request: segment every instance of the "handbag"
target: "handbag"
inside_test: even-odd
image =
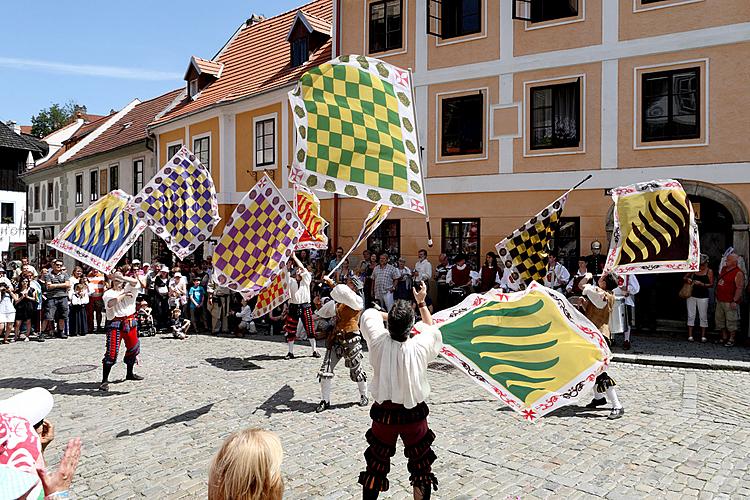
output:
[[[693,287],[693,283],[689,283],[685,282],[682,286],[678,294],[681,299],[686,299],[691,297],[692,295]]]
[[[166,286],[159,286],[161,287],[157,287],[157,293],[160,295],[167,295],[168,291],[168,287]]]

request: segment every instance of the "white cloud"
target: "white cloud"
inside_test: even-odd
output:
[[[182,74],[174,72],[151,70],[147,69],[92,65],[72,64],[36,60],[0,57],[0,67],[4,67],[25,70],[34,70],[51,73],[57,73],[99,77],[124,79],[158,81],[167,80],[182,80]]]

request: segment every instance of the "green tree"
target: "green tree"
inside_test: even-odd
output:
[[[73,101],[69,101],[62,105],[55,103],[48,108],[43,109],[36,115],[31,117],[32,125],[31,134],[37,137],[43,137],[71,122],[76,116],[78,112],[86,113],[87,109],[86,106],[78,104]]]

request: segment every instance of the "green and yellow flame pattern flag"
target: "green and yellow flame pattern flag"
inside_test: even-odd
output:
[[[614,229],[610,247],[604,269],[620,274],[636,274],[662,272],[676,272],[697,271],[699,266],[700,250],[698,230],[694,215],[693,209],[681,184],[677,180],[667,179],[639,183],[613,189],[612,196],[614,203]]]
[[[454,308],[438,312],[432,317],[441,330],[444,346],[440,354],[480,385],[523,416],[526,420],[533,421],[546,414],[572,402],[594,385],[596,376],[608,366],[611,356],[605,340],[595,326],[568,302],[564,296],[533,281],[524,291],[507,294],[491,291],[483,295],[472,294]],[[414,327],[419,332],[421,323]]]
[[[414,102],[409,72],[376,59],[345,55],[308,71],[302,76],[294,90],[289,93],[289,100],[295,122],[296,140],[290,180],[312,189],[342,194],[372,202],[425,214],[425,203],[415,119]]]

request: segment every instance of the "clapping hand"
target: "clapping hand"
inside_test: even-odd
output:
[[[419,281],[418,283],[415,283],[415,287],[413,289],[413,293],[415,300],[417,304],[421,304],[425,302],[425,299],[427,294],[427,290],[423,282]]]
[[[69,490],[77,467],[79,462],[81,451],[81,438],[75,438],[70,440],[64,453],[57,471],[50,473],[39,473],[44,489],[45,495]]]

